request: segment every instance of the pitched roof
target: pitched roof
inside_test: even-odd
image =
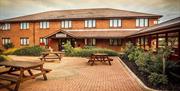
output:
[[[180,17],[178,17],[173,19],[172,19],[161,23],[153,26],[142,29],[139,31],[131,35],[130,38],[132,36],[147,35],[148,34],[159,33],[167,31],[172,31],[172,29],[170,30],[168,30],[168,28],[177,27],[176,29],[179,28],[180,30]]]
[[[131,17],[163,17],[160,15],[152,14],[136,12],[132,11],[121,10],[117,9],[105,8],[96,8],[92,9],[81,9],[65,10],[59,10],[43,12],[29,15],[17,17],[3,20],[5,22],[22,21],[32,21],[45,20],[49,20],[66,19],[81,19],[85,18],[83,19],[90,18],[114,18]]]
[[[122,38],[130,35],[140,30],[138,29],[85,29],[81,30],[60,30],[51,34],[45,37],[50,37],[61,32],[62,33],[63,33],[75,38]]]

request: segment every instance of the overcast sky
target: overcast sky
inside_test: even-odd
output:
[[[161,22],[167,20],[177,17],[180,17],[180,0],[0,0],[0,19],[5,19],[19,16],[31,14],[41,12],[53,10],[75,9],[90,8],[111,8],[127,10],[141,12],[157,14],[165,16],[159,20],[161,20]]]

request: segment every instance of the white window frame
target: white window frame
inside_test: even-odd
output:
[[[10,38],[2,38],[2,44],[4,45],[10,43],[11,43],[11,42]]]
[[[27,22],[21,22],[20,25],[20,29],[29,29],[29,23]]]
[[[40,23],[40,27],[41,29],[45,29],[49,28],[49,21],[41,21]]]
[[[61,22],[61,28],[71,28],[72,26],[72,21],[70,20],[64,20],[62,21]]]
[[[29,38],[27,37],[21,37],[20,40],[20,44],[21,46],[25,46],[29,45]]]
[[[1,24],[1,29],[4,30],[10,30],[10,23],[4,23],[6,24]]]
[[[110,19],[110,23],[109,21],[110,27],[115,28],[123,26],[122,25],[122,20],[120,19]]]
[[[149,26],[149,19],[145,18],[137,18],[136,21],[136,27],[145,27]]]
[[[48,39],[46,38],[41,37],[40,39],[40,43],[45,43],[43,44],[48,45]]]
[[[95,28],[96,26],[96,20],[94,19],[87,19],[89,20],[85,20],[85,28]]]

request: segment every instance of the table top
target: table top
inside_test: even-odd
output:
[[[0,62],[0,66],[7,66],[19,68],[29,68],[38,66],[43,65],[43,62],[34,62],[20,61],[2,61],[4,62]]]

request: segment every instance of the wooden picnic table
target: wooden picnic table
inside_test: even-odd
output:
[[[14,90],[12,91],[18,91],[19,87],[21,82],[29,79],[33,79],[38,76],[43,75],[45,81],[46,79],[47,81],[46,73],[43,67],[43,64],[45,63],[41,62],[33,62],[17,61],[2,61],[4,62],[0,62],[0,66],[3,66],[11,68],[7,71],[3,72],[0,73],[0,79],[3,80],[10,81],[11,83],[12,84],[5,85],[1,84],[2,87],[0,88],[4,88],[4,87],[8,88],[10,86],[8,85],[16,84]],[[39,69],[40,73],[38,73],[34,74],[32,70],[36,70]],[[29,75],[25,74],[25,70],[26,71],[30,74]],[[21,72],[16,72],[19,71]]]
[[[63,52],[42,52],[42,57],[39,59],[42,61],[46,61],[46,59],[59,59],[59,61],[61,61],[62,55],[63,54],[65,53]],[[55,55],[55,57],[48,57],[48,55],[50,55],[51,54]]]
[[[95,61],[105,62],[108,61],[109,65],[111,65],[111,61],[113,61],[113,59],[109,58],[109,56],[107,54],[103,53],[95,53],[91,55],[89,60],[88,63],[92,62],[91,65],[93,65]]]

